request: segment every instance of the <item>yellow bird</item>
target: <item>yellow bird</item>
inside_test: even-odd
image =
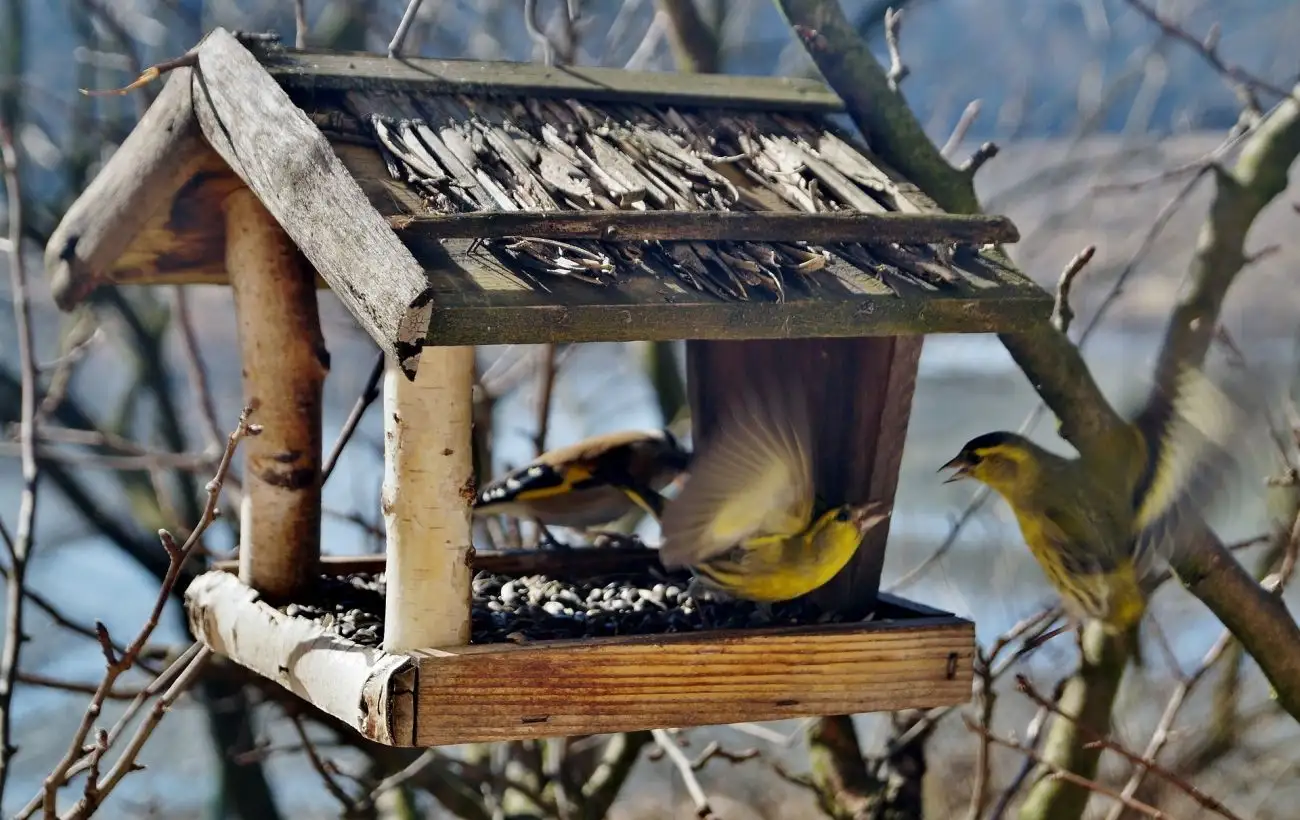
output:
[[[751,395],[731,408],[731,418],[719,418],[717,433],[695,457],[688,477],[679,495],[667,504],[662,520],[661,561],[666,568],[690,567],[699,583],[729,596],[767,604],[796,598],[825,584],[851,559],[866,532],[889,517],[881,504],[843,505],[815,514],[816,495],[813,481],[812,436],[807,407],[799,393]]]
[[[971,439],[941,470],[956,470],[944,483],[971,477],[995,490],[1013,509],[1026,544],[1061,597],[1066,611],[1076,624],[1089,619],[1100,621],[1107,633],[1128,636],[1136,662],[1141,662],[1137,639],[1149,592],[1142,586],[1159,559],[1167,559],[1178,542],[1180,524],[1187,512],[1203,506],[1220,487],[1234,454],[1229,442],[1241,439],[1245,407],[1229,397],[1198,370],[1186,370],[1171,398],[1155,390],[1143,411],[1123,431],[1101,463],[1057,456],[1017,433],[993,432]]]
[[[689,464],[690,455],[668,430],[650,431],[627,431],[596,436],[546,453],[491,483],[479,493],[473,508],[477,515],[503,514],[538,520],[545,525],[587,529],[615,521],[639,507],[658,519],[665,501],[660,493],[674,481]]]

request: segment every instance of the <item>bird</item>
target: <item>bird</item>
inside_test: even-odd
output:
[[[502,514],[539,520],[543,525],[587,529],[614,522],[638,507],[658,520],[665,504],[661,492],[679,478],[690,462],[691,455],[668,429],[623,431],[591,437],[573,444],[547,451],[530,463],[516,469],[490,483],[478,493],[473,508],[476,515]]]
[[[718,419],[716,432],[694,456],[691,469],[679,493],[666,506],[661,522],[660,561],[666,569],[689,568],[694,586],[765,606],[799,597],[825,584],[847,564],[867,532],[890,516],[883,503],[843,504],[819,511],[813,471],[812,432],[805,395],[788,381],[784,389],[746,389]]]
[[[1107,634],[1123,638],[1136,664],[1141,665],[1139,630],[1150,592],[1144,586],[1161,559],[1169,559],[1188,513],[1204,506],[1222,486],[1250,406],[1243,395],[1229,396],[1199,368],[1184,368],[1170,391],[1154,389],[1142,410],[1111,440],[1101,461],[1062,457],[1042,447],[1021,434],[1002,431],[983,434],[968,441],[939,471],[954,470],[944,484],[969,478],[983,483],[1001,496],[1014,511],[1025,543],[1060,596],[1069,620],[1076,626],[1088,620],[1099,621]]]

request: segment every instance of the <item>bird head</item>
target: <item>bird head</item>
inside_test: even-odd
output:
[[[1015,433],[995,432],[979,436],[966,443],[956,456],[939,468],[939,472],[950,469],[954,471],[943,483],[950,483],[967,478],[972,478],[995,487],[1002,486],[1014,481],[1023,467],[1033,458],[1037,448],[1027,439]]]
[[[831,523],[832,527],[846,532],[853,531],[860,539],[876,526],[890,517],[891,513],[888,505],[878,502],[870,502],[865,504],[851,505],[845,505],[835,508]]]

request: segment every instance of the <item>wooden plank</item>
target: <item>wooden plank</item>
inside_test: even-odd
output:
[[[409,658],[358,645],[339,637],[305,618],[290,617],[260,600],[258,594],[229,572],[210,571],[196,578],[185,591],[185,602],[190,625],[195,637],[214,651],[275,682],[373,740],[390,745],[409,745],[410,736],[393,736],[389,705],[392,678],[410,664]]]
[[[266,73],[255,57],[229,33],[218,27],[197,48],[199,70],[193,74],[193,104],[204,136],[255,193],[341,300],[386,353],[395,358],[409,379],[418,363],[419,341],[429,325],[421,298],[426,289],[423,269],[374,209],[318,129]]]
[[[415,653],[417,694],[415,743],[422,746],[732,723],[953,705],[969,701],[974,649],[974,624],[957,618],[921,618],[905,620],[797,628],[710,632],[516,645],[483,645]]]
[[[873,244],[895,243],[916,245],[957,242],[976,245],[1016,242],[1020,236],[1014,224],[1005,216],[885,213],[782,213],[715,211],[520,211],[434,215],[406,215],[390,217],[389,222],[400,235],[416,233],[427,239],[530,237],[616,241],[660,240],[737,241],[803,241],[814,244],[847,242]]]
[[[547,66],[535,63],[491,62],[413,58],[392,59],[372,53],[258,47],[257,54],[271,76],[285,88],[316,90],[403,90],[427,93],[506,94],[648,104],[707,105],[744,109],[837,112],[844,110],[841,99],[822,83],[805,78],[710,75],[643,72],[588,66]]]
[[[185,67],[174,71],[142,119],[63,217],[46,246],[45,265],[56,304],[68,311],[109,276],[109,272],[133,243],[144,227],[167,209],[178,189],[208,162],[209,153],[195,119],[190,95],[191,69]],[[210,267],[221,265],[223,245],[206,246],[202,262]]]

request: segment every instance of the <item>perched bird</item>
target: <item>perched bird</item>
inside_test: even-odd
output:
[[[1219,389],[1200,370],[1185,369],[1171,397],[1154,390],[1142,412],[1125,428],[1102,463],[1056,455],[1017,433],[993,432],[971,439],[941,470],[955,470],[945,483],[972,477],[996,491],[1013,508],[1026,544],[1061,597],[1066,611],[1076,624],[1089,619],[1100,621],[1108,634],[1127,636],[1136,661],[1141,663],[1137,639],[1149,592],[1142,586],[1160,559],[1168,559],[1180,534],[1179,526],[1189,511],[1202,506],[1220,489],[1245,417],[1245,406]]]
[[[689,567],[702,586],[735,597],[766,604],[793,599],[825,584],[851,559],[866,532],[889,516],[882,505],[843,505],[815,513],[811,426],[802,394],[786,385],[786,393],[751,394],[731,408],[730,417],[720,418],[716,435],[696,455],[682,491],[668,504],[663,515],[660,560],[666,568]]]
[[[668,430],[651,431],[627,431],[596,436],[565,447],[554,449],[489,484],[479,494],[473,507],[476,514],[500,514],[536,519],[545,525],[586,529],[616,521],[638,507],[658,519],[665,503],[660,493],[687,468],[691,456]]]

